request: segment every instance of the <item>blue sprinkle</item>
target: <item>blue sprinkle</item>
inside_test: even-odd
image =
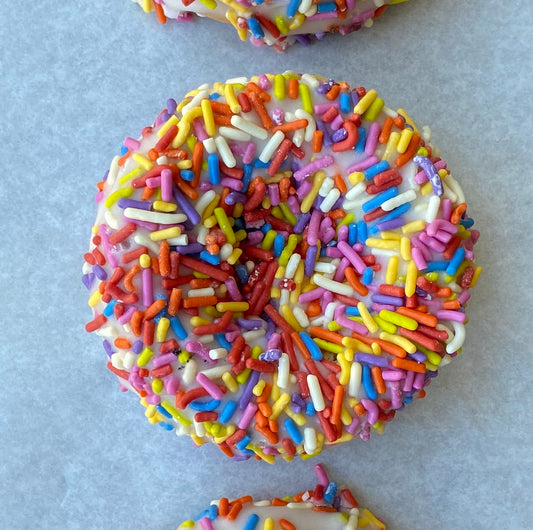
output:
[[[128,148],[125,146],[121,146],[120,150],[120,154],[123,156],[124,155],[128,152]]]
[[[373,235],[380,232],[379,226],[388,221],[398,218],[406,212],[411,208],[411,203],[406,203],[396,208],[383,217],[379,218],[376,224],[369,229],[369,233]]]
[[[172,417],[172,416],[165,408],[160,405],[156,405],[156,407],[157,411],[165,417],[171,419]]]
[[[345,312],[348,316],[360,316],[360,313],[357,307],[346,307]]]
[[[198,516],[193,520],[198,521],[209,516],[209,511],[210,510],[206,509],[202,511],[199,516]]]
[[[177,336],[180,340],[185,340],[187,337],[187,332],[177,317],[176,318],[175,316],[170,318],[170,324],[172,329]]]
[[[209,251],[203,250],[205,251],[200,252],[200,258],[209,263],[213,265],[217,265],[220,264],[220,256],[217,254],[213,255],[208,252]]]
[[[174,428],[173,426],[165,422],[158,422],[158,425],[164,429],[168,431],[172,431]]]
[[[361,281],[364,285],[369,285],[372,283],[373,277],[373,271],[370,267],[366,267],[363,273]]]
[[[365,244],[368,237],[368,231],[366,223],[363,221],[359,221],[357,224],[357,228],[359,241],[360,243]]]
[[[249,435],[245,435],[240,441],[235,444],[235,445],[238,449],[242,451],[246,449],[246,447],[252,440],[252,439]]]
[[[222,411],[219,416],[219,422],[224,424],[228,422],[230,420],[234,413],[237,407],[237,402],[233,401],[228,401],[225,405]]]
[[[246,267],[243,265],[238,265],[234,267],[236,271],[240,281],[242,284],[246,284],[248,282],[249,276]]]
[[[282,253],[285,246],[285,241],[282,235],[278,234],[275,238],[273,247],[275,256],[280,257]]]
[[[224,348],[229,352],[231,349],[232,345],[225,338],[224,334],[222,333],[218,333],[214,335],[216,336],[215,337],[220,346]]]
[[[369,399],[373,400],[377,398],[377,393],[373,385],[370,368],[365,363],[362,367],[362,378],[363,384],[366,394]]]
[[[362,208],[365,213],[373,210],[378,207],[386,201],[398,195],[398,187],[392,187],[375,196],[371,199],[362,204]]]
[[[249,184],[250,184],[253,171],[253,166],[250,164],[245,164],[243,168],[244,170],[243,179],[242,177],[243,186],[241,190],[241,193],[246,193],[248,189]]]
[[[248,519],[244,527],[243,526],[243,530],[255,530],[259,521],[259,516],[256,514],[251,514]]]
[[[284,421],[284,425],[289,435],[293,441],[297,444],[298,444],[302,443],[303,439],[302,435],[294,421],[290,418],[288,418]]]
[[[338,488],[338,487],[337,483],[332,481],[328,485],[324,493],[324,500],[330,504],[333,500],[337,492]]]
[[[359,129],[358,127],[358,140],[355,147],[355,151],[358,152],[363,152],[366,142],[366,130],[364,127],[360,127]]]
[[[355,223],[350,223],[348,229],[349,227],[348,236],[348,242],[350,246],[352,246],[357,243],[357,224]]]
[[[319,347],[311,337],[311,336],[304,332],[300,332],[299,335],[302,340],[309,351],[313,359],[318,361],[322,360],[323,356],[321,351]]]
[[[474,219],[472,218],[468,218],[466,219],[461,219],[459,223],[460,224],[467,229],[471,228],[474,224]]]
[[[182,178],[187,181],[191,181],[194,179],[194,175],[193,171],[184,169],[185,170],[181,170],[180,173],[181,178]]]
[[[220,94],[219,94],[215,92],[216,93],[211,94],[209,97],[209,99],[214,100],[216,100],[220,98]]]
[[[427,267],[423,270],[426,272],[436,272],[445,271],[447,268],[450,262],[448,261],[429,261],[431,262],[427,262]]]
[[[209,179],[212,185],[220,185],[220,180],[219,159],[216,154],[210,154],[208,157],[208,165]]]
[[[363,172],[366,180],[370,180],[376,176],[378,174],[389,169],[390,168],[389,163],[385,160],[382,161],[372,166]]]
[[[258,21],[258,20],[253,17],[251,17],[248,21],[248,26],[252,34],[255,38],[260,39],[264,38],[264,33]]]
[[[312,403],[307,403],[306,406],[305,414],[309,416],[311,416],[315,415],[315,411],[314,407]]]
[[[270,160],[269,162],[263,162],[258,159],[256,159],[253,164],[255,168],[268,168],[270,164]]]
[[[287,17],[292,18],[296,15],[298,8],[300,4],[300,0],[290,0],[287,9],[286,13]]]
[[[350,102],[350,97],[348,93],[341,93],[340,98],[340,108],[342,112],[347,113],[351,112],[352,108]]]
[[[320,3],[316,4],[317,6],[317,13],[323,13],[332,12],[336,11],[337,7],[336,3],[334,2],[326,2],[324,3]]]
[[[196,400],[192,401],[189,405],[193,410],[202,411],[212,411],[216,409],[220,404],[220,400],[217,400],[213,399],[206,402],[202,402],[198,400]]]
[[[117,301],[114,299],[108,303],[104,310],[103,313],[105,317],[109,317],[113,315],[114,307],[116,305]]]
[[[413,400],[413,397],[411,396],[407,396],[403,398],[403,402],[406,404],[410,404]]]
[[[218,514],[218,506],[214,504],[211,504],[209,508],[209,519],[213,521],[217,518]]]
[[[265,234],[272,229],[272,225],[268,223],[265,223],[261,228],[260,230]]]
[[[465,252],[464,248],[459,247],[456,251],[451,259],[447,268],[446,269],[446,274],[451,275],[455,274],[463,261],[465,256]]]

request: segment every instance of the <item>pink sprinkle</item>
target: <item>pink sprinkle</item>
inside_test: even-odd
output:
[[[194,132],[195,130],[195,136],[197,137],[198,141],[202,141],[206,140],[209,136],[207,134],[203,125],[199,119],[200,118],[196,118],[192,121]]]
[[[412,256],[413,259],[416,266],[419,271],[423,270],[427,268],[427,263],[425,259],[424,258],[422,251],[418,248],[413,248],[411,252]]]
[[[298,181],[302,180],[306,177],[314,173],[319,170],[330,166],[334,164],[334,160],[329,154],[312,162],[304,166],[295,172],[294,171],[293,177]]]
[[[417,390],[421,390],[423,388],[425,379],[425,374],[423,373],[416,373],[414,379],[413,383],[413,387]]]
[[[325,487],[329,485],[330,481],[328,476],[326,472],[321,464],[316,464],[313,468],[318,479],[318,483]]]
[[[391,404],[393,409],[397,409],[401,408],[403,404],[402,401],[402,393],[400,389],[400,385],[399,380],[389,380],[388,385],[391,400]],[[403,378],[403,374],[400,372],[391,372],[394,373],[399,373]]]
[[[218,386],[211,381],[204,373],[199,373],[196,377],[196,381],[204,388],[213,399],[218,400],[222,399],[223,393]]]
[[[344,120],[342,116],[341,115],[337,115],[330,124],[331,129],[334,131],[336,131],[340,129],[343,125],[344,124]]]
[[[440,320],[449,320],[461,323],[464,323],[466,320],[466,314],[458,311],[448,310],[441,310],[436,312],[436,317]]]
[[[377,146],[379,134],[380,134],[380,126],[378,122],[373,122],[370,126],[365,146],[364,152],[369,156],[373,155]]]
[[[270,202],[272,206],[276,206],[280,204],[279,186],[275,183],[268,185],[268,191],[270,199]]]
[[[279,333],[274,332],[268,340],[267,345],[267,349],[276,349],[280,346],[281,337]]]
[[[318,299],[322,297],[326,291],[324,288],[318,287],[317,288],[309,291],[305,293],[300,294],[298,299],[299,303],[304,304],[305,304]]]
[[[318,241],[320,223],[322,215],[319,209],[314,209],[309,222],[307,236],[308,245],[312,246],[316,245]]]
[[[131,306],[118,318],[118,320],[119,324],[123,325],[129,322],[131,319],[135,311],[135,307]]]
[[[350,263],[348,259],[344,257],[343,257],[341,261],[336,270],[334,278],[335,281],[341,282],[344,280],[345,276],[345,271],[347,267],[348,267]]]
[[[163,201],[168,202],[172,201],[173,196],[172,195],[172,171],[168,169],[164,169],[161,174],[161,196]]]
[[[368,423],[373,426],[378,420],[379,411],[378,407],[375,402],[369,399],[361,398],[361,403],[368,413]]]
[[[114,268],[118,266],[118,261],[110,243],[108,237],[106,229],[106,225],[103,224],[99,226],[99,234],[101,237],[104,253],[110,265]]]
[[[321,115],[328,111],[329,109],[333,107],[337,109],[339,109],[339,104],[337,103],[325,103],[321,104],[318,104],[314,106],[315,115],[316,114],[317,114]]]
[[[161,183],[161,177],[157,176],[155,176],[150,178],[146,179],[146,184],[148,188],[152,189],[160,187]]]
[[[142,294],[143,304],[148,308],[153,302],[153,285],[152,272],[150,268],[146,268],[141,271],[142,279]]]
[[[261,89],[266,91],[270,89],[272,86],[268,78],[265,74],[261,74],[258,78],[258,83]]]
[[[323,296],[321,302],[321,308],[324,313],[328,305],[332,302],[333,302],[333,295],[330,291],[326,291]]]
[[[202,527],[203,530],[214,530],[214,528],[212,525],[211,520],[207,517],[202,517],[204,518],[200,519],[200,523]]]
[[[124,140],[123,145],[132,151],[136,151],[139,150],[140,146],[141,145],[139,141],[130,137],[126,137]]]
[[[340,316],[335,319],[338,324],[355,332],[365,336],[368,335],[368,329],[363,325],[344,316]]]
[[[164,379],[164,385],[166,393],[170,395],[175,395],[179,389],[180,383],[179,379],[176,376],[172,374],[170,375]]]
[[[449,221],[451,217],[452,207],[452,203],[450,199],[441,199],[441,204],[442,218]]]
[[[402,392],[409,392],[412,390],[413,386],[414,377],[415,373],[411,371],[407,371],[406,376],[402,390],[404,391]]]
[[[287,205],[288,203],[289,208],[294,215],[300,215],[301,213],[300,205],[295,195],[290,195],[287,200]]]
[[[347,168],[347,173],[363,171],[376,164],[380,161],[376,156],[371,156],[357,162],[351,166]]]
[[[411,244],[413,248],[416,248],[420,249],[423,255],[425,260],[431,261],[432,257],[432,255],[431,251],[425,244],[421,242],[417,235],[411,238]]]
[[[354,266],[354,267],[359,274],[362,274],[365,270],[367,266],[362,259],[353,249],[349,244],[344,241],[340,241],[337,246],[339,250]]]
[[[247,146],[245,150],[245,153],[243,157],[243,164],[250,164],[253,160],[255,154],[256,148],[256,144],[252,142],[250,142]]]
[[[444,231],[450,234],[455,234],[458,230],[458,226],[444,219],[435,219],[426,227],[426,231],[429,236],[434,236],[440,231]]]
[[[176,360],[176,356],[172,353],[166,353],[168,354],[163,354],[153,358],[152,360],[153,366],[154,368],[158,368],[169,364]]]
[[[238,424],[239,429],[246,429],[250,423],[254,416],[258,408],[256,404],[252,402],[249,402],[245,409],[241,418]]]
[[[243,299],[242,295],[236,283],[235,279],[231,276],[229,276],[227,280],[226,279],[224,283],[230,296],[233,301],[242,301]]]

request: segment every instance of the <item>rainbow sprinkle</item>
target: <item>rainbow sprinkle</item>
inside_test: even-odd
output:
[[[122,389],[137,392],[149,421],[166,429],[189,435],[198,446],[209,440],[234,460],[314,457],[326,446],[383,432],[385,424],[416,398],[422,398],[439,369],[459,353],[465,339],[465,306],[482,269],[474,263],[473,247],[479,235],[468,215],[462,189],[431,144],[429,128],[419,129],[404,111],[389,109],[375,91],[309,75],[288,73],[230,80],[194,90],[178,103],[171,99],[152,126],[144,128],[139,139],[128,138],[97,189],[98,214],[82,273],[94,317],[85,328],[101,336],[110,369],[118,376]]]

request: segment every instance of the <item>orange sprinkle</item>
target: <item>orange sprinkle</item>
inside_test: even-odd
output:
[[[402,315],[406,316],[415,320],[420,323],[431,327],[435,327],[437,325],[438,321],[437,317],[433,315],[422,312],[414,309],[410,309],[402,306],[397,308],[396,312]]]
[[[161,4],[157,3],[158,2],[153,2],[154,7],[159,23],[164,24],[166,23],[166,17],[162,8]]]
[[[288,95],[290,99],[297,99],[299,94],[299,83],[297,79],[293,78],[289,79],[288,88]]]
[[[271,384],[267,383],[264,388],[262,393],[261,394],[257,399],[257,404],[264,403],[268,400],[271,392]]]
[[[261,89],[257,84],[253,82],[249,82],[246,87],[248,94],[248,98],[252,94],[258,97],[263,101],[269,102],[271,100],[271,96],[266,92]]]
[[[339,208],[338,209],[332,210],[326,215],[331,218],[333,220],[337,220],[342,219],[346,217],[346,213],[343,209]]]
[[[199,195],[197,191],[193,188],[185,181],[180,177],[180,178],[173,179],[175,183],[180,190],[181,191],[190,199],[194,200],[198,199]]]
[[[231,117],[229,116],[220,115],[214,114],[216,115],[213,115],[214,122],[218,125],[229,126],[231,126]]]
[[[278,443],[279,442],[279,438],[277,434],[272,432],[267,426],[263,427],[257,423],[254,425],[254,429],[265,437],[270,443],[274,445]]]
[[[354,412],[355,412],[357,416],[361,417],[365,415],[366,414],[366,410],[362,404],[360,403],[359,403],[354,406]]]
[[[196,279],[192,279],[189,283],[191,288],[196,289],[206,288],[214,286],[214,285],[218,285],[218,282],[214,282],[212,279],[208,278],[194,278]]]
[[[394,164],[398,167],[402,167],[403,166],[412,159],[419,147],[420,143],[420,137],[418,134],[414,134],[405,152],[397,157]]]
[[[229,105],[224,103],[219,102],[214,100],[208,100],[212,109],[214,113],[223,115],[228,116],[232,116],[233,114]]]
[[[162,277],[168,277],[170,273],[170,249],[168,241],[164,240],[160,245],[159,254],[159,269]]]
[[[419,391],[418,396],[418,397],[422,399],[425,398],[426,394],[426,391],[422,389],[422,390]]]
[[[154,301],[146,310],[144,314],[144,319],[146,320],[150,320],[156,316],[165,306],[165,300],[161,299],[157,299],[159,300]]]
[[[306,360],[311,359],[311,356],[308,350],[298,333],[292,331],[291,336],[294,344]]]
[[[392,360],[392,365],[397,368],[403,369],[420,373],[426,373],[426,368],[424,364],[409,360],[405,359],[396,358]]]
[[[284,123],[280,125],[275,126],[272,130],[272,134],[278,131],[281,131],[285,133],[293,131],[304,128],[308,126],[308,119],[298,119],[293,121]]]
[[[326,94],[326,98],[331,101],[335,100],[340,92],[341,87],[337,84],[336,84],[331,87],[331,88]]]
[[[114,344],[117,348],[122,349],[127,349],[131,348],[131,343],[125,338],[124,338],[119,337],[115,339]]]
[[[447,298],[451,296],[452,295],[452,291],[450,287],[443,287],[439,288],[436,294],[437,297],[443,298]]]
[[[204,148],[202,142],[197,142],[193,148],[192,159],[192,170],[194,174],[194,178],[191,182],[191,187],[195,188],[199,185],[200,174],[202,167]]]
[[[274,433],[277,433],[279,430],[279,426],[276,420],[269,420],[269,426],[270,430]]]
[[[268,425],[268,418],[264,416],[260,410],[258,410],[255,414],[255,416],[256,424],[261,426],[262,427],[267,427]]]
[[[342,345],[342,341],[343,337],[339,334],[322,328],[315,326],[309,328],[309,333],[314,336],[333,343],[340,345]]]
[[[242,508],[242,504],[237,502],[236,503],[232,505],[230,510],[227,516],[228,520],[235,520]]]
[[[335,185],[343,195],[347,192],[347,187],[345,182],[340,174],[336,174],[334,178],[334,181]]]
[[[310,303],[307,308],[306,313],[309,318],[312,318],[320,315],[322,311],[321,308],[320,301],[316,300]]]
[[[447,301],[443,303],[442,308],[448,310],[455,310],[460,309],[461,306],[458,300],[450,300],[452,301]]]
[[[183,299],[183,307],[186,308],[202,307],[207,306],[212,306],[217,304],[218,300],[217,296],[204,296],[202,297],[194,297]]]
[[[140,272],[140,266],[138,265],[133,265],[130,269],[126,274],[123,281],[125,289],[129,292],[131,293],[135,291],[135,287],[132,282],[133,282],[134,277]]]
[[[182,290],[178,288],[173,288],[170,295],[168,308],[168,312],[171,316],[175,316],[179,309],[182,297]]]
[[[287,520],[282,518],[280,519],[279,520],[279,524],[282,529],[283,530],[296,530],[296,527],[291,523]]]
[[[266,402],[263,402],[258,404],[259,411],[260,411],[262,415],[268,418],[272,413],[272,409],[270,405]]]
[[[149,200],[155,192],[155,188],[151,188],[145,187],[143,190],[141,197],[142,200]]]
[[[402,130],[405,128],[405,121],[402,116],[398,115],[393,121],[395,126],[399,129]]]
[[[224,516],[228,515],[229,509],[229,502],[227,498],[223,497],[222,497],[219,502],[218,511],[219,515]]]
[[[347,267],[345,270],[345,276],[347,280],[350,285],[356,292],[362,296],[366,296],[368,294],[368,290],[366,286],[362,284],[356,274],[355,270],[351,267]]]
[[[119,158],[118,163],[118,165],[122,167],[125,163],[126,161],[129,157],[131,153],[128,150],[123,156]]]
[[[248,503],[253,502],[253,497],[249,495],[247,495],[231,501],[231,504],[237,503],[237,502],[244,505],[244,504]]]
[[[159,275],[159,262],[158,258],[154,257],[151,257],[151,269],[153,274],[155,275]]]
[[[274,497],[271,502],[271,505],[274,506],[285,506],[289,503],[288,502],[283,500],[276,497]]]
[[[314,130],[316,131],[313,133],[312,142],[312,152],[317,153],[319,153],[322,149],[322,145],[323,135],[322,131],[318,130]]]
[[[261,99],[256,92],[250,91],[249,94],[249,98],[257,114],[260,119],[262,126],[266,129],[270,129],[273,123]]]
[[[227,456],[231,458],[235,455],[234,454],[231,448],[224,443],[220,444],[217,444],[219,449]]]
[[[335,508],[327,506],[313,506],[313,511],[322,512],[337,512],[337,510]]]
[[[375,342],[381,347],[381,349],[397,357],[402,358],[406,357],[407,353],[404,349],[394,344],[381,339],[376,338],[372,337],[366,337],[355,332],[352,332],[352,337],[366,344],[370,345]]]
[[[340,384],[335,387],[334,399],[333,400],[331,417],[330,422],[337,427],[337,432],[340,432],[341,428],[342,428],[340,419],[342,408],[344,396],[344,386]]]
[[[140,311],[135,311],[132,316],[131,320],[130,321],[130,327],[134,335],[138,337],[141,335],[142,331],[142,325],[143,313]]]
[[[386,391],[386,386],[382,376],[381,369],[379,366],[372,366],[371,371],[372,379],[374,383],[376,389],[379,394],[384,394]]]
[[[378,138],[379,143],[381,144],[385,144],[388,142],[390,135],[392,127],[394,123],[393,119],[391,117],[387,117],[384,122],[383,127]]]
[[[467,207],[466,203],[460,203],[453,211],[451,215],[450,222],[454,224],[458,224],[459,223],[464,212],[466,211]]]

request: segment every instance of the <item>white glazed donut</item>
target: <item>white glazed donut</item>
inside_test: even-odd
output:
[[[193,529],[198,530],[346,530],[361,528],[367,530],[385,530],[385,524],[366,508],[359,507],[358,503],[348,488],[340,488],[336,482],[330,480],[321,464],[317,464],[314,468],[318,478],[318,482],[314,489],[306,491],[292,497],[274,498],[270,500],[255,502],[250,494],[236,499],[223,498],[212,502],[197,518],[183,522],[177,530]]]
[[[430,142],[428,128],[419,130],[406,113],[389,109],[375,91],[310,75],[285,72],[204,85],[177,102],[169,99],[166,108],[138,139],[126,138],[121,158],[116,156],[97,193],[98,213],[83,270],[94,318],[85,328],[102,336],[110,370],[117,374],[123,388],[139,394],[150,422],[192,437],[196,445],[212,442],[233,459],[310,457],[330,445],[383,432],[384,425],[415,398],[423,397],[430,380],[460,351],[465,339],[465,305],[482,269],[474,263],[473,247],[479,234],[473,230],[462,189]]]
[[[328,0],[316,2],[309,0],[156,0],[132,0],[141,6],[146,12],[155,11],[160,22],[165,23],[167,19],[187,20],[193,14],[232,24],[236,30],[240,39],[245,40],[249,37],[254,46],[273,45],[281,52],[288,46],[296,42],[307,44],[314,38],[322,38],[325,33],[336,32],[346,35],[363,27],[371,27],[373,20],[381,15],[388,5],[401,3],[407,0]]]

